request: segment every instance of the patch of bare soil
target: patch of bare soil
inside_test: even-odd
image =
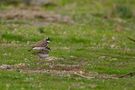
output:
[[[87,72],[80,67],[82,66],[76,65],[64,65],[60,64],[52,66],[48,68],[37,68],[31,69],[24,63],[21,63],[13,65],[8,65],[4,64],[0,66],[0,70],[19,70],[20,72],[27,73],[45,73],[53,75],[64,76],[68,76],[75,75],[86,79],[90,79],[94,78],[99,79],[113,79],[124,78],[131,77],[135,76],[135,73],[133,73],[135,72],[121,75],[114,75],[104,74],[100,74],[96,72]]]
[[[38,9],[29,9],[26,8],[22,9],[13,9],[2,11],[0,11],[0,19],[13,20],[21,20],[19,19],[26,20],[38,20],[42,22],[52,22],[67,23],[73,23],[73,21],[69,16],[65,16],[58,14],[57,14],[53,12],[45,12],[44,10]]]
[[[62,76],[69,76],[73,75],[81,77],[81,78],[90,79],[96,78],[97,79],[118,79],[119,77],[115,75],[101,74],[99,74],[95,72],[86,72],[82,70],[73,70],[75,69],[71,70],[59,70],[53,69],[55,70],[51,69],[44,69],[40,70],[42,69],[38,70],[33,70],[27,69],[29,70],[21,70],[21,72],[26,73],[45,73],[53,75]]]

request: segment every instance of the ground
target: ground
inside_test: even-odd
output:
[[[38,6],[26,6],[22,4],[20,5],[1,5],[0,8],[0,90],[16,90],[20,89],[27,90],[88,90],[134,90],[135,86],[134,84],[135,82],[134,72],[135,66],[135,43],[129,40],[128,37],[134,38],[135,34],[135,14],[134,10],[135,6],[135,0],[126,1],[128,0],[56,0],[54,7],[50,5]],[[41,60],[30,51],[29,50],[34,43],[50,36],[51,42],[49,45],[51,49],[48,59],[44,60]]]

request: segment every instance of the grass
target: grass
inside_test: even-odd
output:
[[[134,13],[133,11],[135,3],[134,0],[126,1],[128,0],[104,0],[106,1],[98,0],[57,0],[58,5],[50,9],[43,7],[43,9],[64,15],[68,15],[74,20],[74,24],[56,23],[51,23],[45,26],[27,25],[27,22],[23,20],[11,20],[10,23],[6,20],[1,20],[0,27],[1,28],[0,33],[0,64],[8,64],[12,65],[20,63],[24,63],[28,64],[30,68],[42,67],[47,68],[46,64],[38,65],[37,63],[39,62],[38,58],[28,51],[31,45],[36,42],[43,39],[43,38],[50,37],[52,41],[50,44],[51,49],[50,56],[56,57],[58,58],[62,58],[62,60],[56,60],[53,64],[59,64],[72,65],[79,64],[82,62],[86,63],[82,67],[85,71],[90,72],[96,72],[100,74],[117,75],[126,74],[130,72],[134,72],[135,64],[134,60],[135,58],[135,54],[134,47],[135,43],[127,39],[127,35],[134,38],[135,34],[134,27],[135,23],[134,18]],[[0,90],[16,90],[20,89],[29,90],[38,90],[36,89],[45,90],[91,90],[134,90],[135,86],[133,83],[135,82],[135,77],[122,78],[118,79],[102,79],[96,78],[88,80],[75,75],[67,76],[62,76],[50,74],[36,73],[25,73],[17,71],[12,71],[0,70]],[[113,7],[115,4],[119,6],[119,10],[117,12]],[[16,7],[2,6],[1,10]],[[28,19],[28,23],[31,23],[32,21]],[[111,15],[110,11],[116,14]],[[128,13],[126,17],[123,13]]]

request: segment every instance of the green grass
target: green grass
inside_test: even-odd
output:
[[[88,72],[97,72],[100,74],[107,74],[111,75],[113,74],[118,75],[125,74],[130,72],[134,72],[135,68],[135,61],[134,63],[135,55],[135,43],[127,39],[127,35],[134,38],[135,34],[135,21],[134,11],[133,13],[135,3],[134,0],[126,1],[128,0],[57,0],[57,6],[53,7],[51,10],[57,13],[70,16],[74,20],[74,24],[56,23],[52,23],[45,26],[41,26],[31,25],[32,21],[30,20],[26,21],[22,20],[14,20],[9,22],[8,20],[1,20],[0,23],[0,64],[10,64],[12,65],[20,63],[24,63],[28,64],[31,69],[33,68],[40,67],[48,68],[47,64],[38,65],[37,63],[39,62],[38,58],[28,51],[32,44],[47,37],[50,37],[52,42],[50,44],[51,49],[50,56],[64,59],[56,60],[53,64],[61,64],[72,65],[79,64],[82,62],[86,63],[82,68]],[[38,90],[36,89],[43,90],[134,90],[135,86],[133,83],[135,82],[135,77],[122,78],[118,79],[101,79],[95,78],[90,80],[73,75],[69,76],[61,76],[49,74],[30,73],[26,73],[15,71],[6,71],[0,70],[0,90],[16,90],[20,89],[25,90]],[[0,10],[11,8],[15,8],[16,7],[2,6],[1,5]],[[113,8],[113,5],[117,5],[121,7],[119,7]],[[47,7],[45,10],[50,11]],[[113,12],[112,16],[109,12]],[[121,30],[117,32],[117,28]],[[115,11],[118,8],[120,10]],[[126,15],[123,13],[128,13]],[[107,16],[108,18],[104,18]]]

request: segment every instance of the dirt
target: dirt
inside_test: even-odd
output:
[[[56,22],[59,23],[71,23],[75,22],[68,16],[64,16],[59,14],[57,14],[53,12],[47,12],[44,10],[39,9],[27,8],[20,8],[16,9],[12,9],[8,10],[0,11],[0,19],[13,20],[21,20],[19,19],[24,20],[34,20],[34,23],[32,24],[43,24],[41,23],[46,24],[47,22],[51,23],[49,22],[53,23],[51,22],[56,23]]]
[[[135,72],[131,72],[126,74],[118,75],[114,74],[110,75],[111,74],[104,74],[103,72],[103,74],[95,72],[91,72],[87,71],[84,70],[83,67],[85,64],[84,65],[80,63],[81,64],[74,64],[70,65],[66,64],[61,64],[54,62],[57,60],[62,59],[63,61],[63,58],[49,57],[48,60],[41,60],[37,62],[36,61],[37,67],[33,68],[30,68],[29,65],[28,65],[24,63],[22,63],[11,65],[6,64],[0,65],[0,70],[8,70],[6,71],[12,70],[17,71],[15,70],[19,71],[18,70],[23,73],[45,73],[53,75],[62,76],[69,76],[73,75],[81,77],[81,78],[90,79],[94,78],[99,79],[113,79],[126,78],[135,76]]]
[[[18,63],[20,64],[10,65],[4,64],[0,66],[0,70],[8,70],[6,71],[12,70],[16,70],[14,71],[18,70],[23,73],[45,73],[53,75],[62,76],[69,76],[73,75],[81,77],[81,78],[90,79],[96,78],[97,79],[113,79],[126,78],[135,76],[135,73],[134,72],[126,74],[120,75],[114,75],[116,74],[111,75],[107,74],[103,74],[95,72],[87,72],[84,70],[78,65],[55,65],[50,68],[35,68],[33,69],[29,68],[29,66],[27,64],[23,63]]]

